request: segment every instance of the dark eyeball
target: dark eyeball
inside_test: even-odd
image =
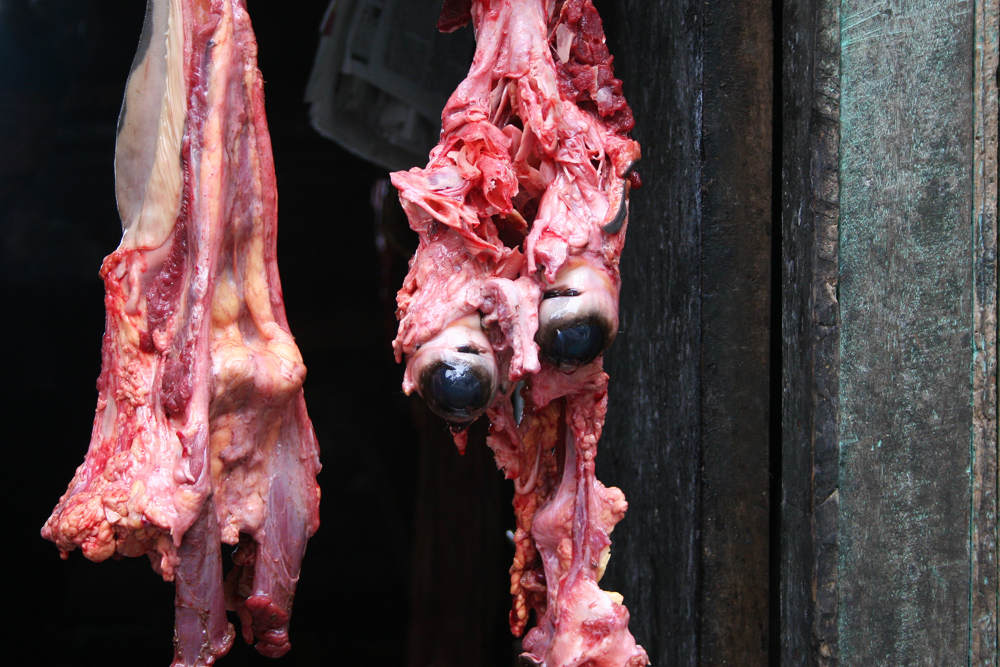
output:
[[[556,329],[552,338],[550,354],[553,359],[558,365],[580,365],[588,363],[597,357],[604,347],[604,334],[602,329],[596,322],[586,321],[569,327]]]
[[[545,291],[539,307],[539,326],[535,339],[542,359],[567,371],[591,362],[599,356],[614,340],[618,329],[617,306],[617,294],[606,273],[581,260],[569,264],[559,272],[555,280]]]
[[[404,390],[408,393],[416,389],[433,412],[449,422],[453,431],[459,431],[480,416],[492,402],[497,390],[499,372],[495,356],[482,326],[481,315],[477,312],[455,319],[431,338],[426,341],[407,358],[407,369],[404,375]]]
[[[610,325],[598,315],[591,315],[577,319],[548,322],[540,328],[536,338],[542,358],[556,366],[569,369],[577,367],[593,361],[610,344],[609,335]]]
[[[463,423],[472,421],[482,414],[488,406],[494,392],[492,380],[487,370],[473,363],[465,363],[461,360],[453,359],[449,361],[441,361],[427,368],[420,377],[420,393],[434,413],[451,422]]]

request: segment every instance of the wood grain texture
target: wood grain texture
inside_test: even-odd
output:
[[[609,412],[597,464],[600,479],[623,488],[630,503],[629,513],[614,533],[611,564],[602,585],[623,592],[632,615],[631,629],[656,665],[765,665],[768,660],[768,433],[771,180],[772,19],[770,2],[675,3],[657,2],[598,3],[619,77],[638,121],[635,133],[645,152],[639,169],[645,185],[632,196],[629,238],[623,257],[622,331],[605,360],[611,378]]]
[[[769,357],[770,331],[772,112],[773,42],[770,0],[711,0],[704,3],[704,42],[702,156],[702,347],[701,372],[702,467],[700,664],[763,667],[768,664],[769,504]]]
[[[782,438],[780,527],[780,661],[782,665],[827,666],[839,664],[836,631],[837,594],[838,448],[839,310],[837,299],[838,261],[839,60],[840,54],[839,0],[812,0],[785,3],[782,19],[782,244]]]
[[[841,664],[965,664],[970,653],[971,568],[974,564],[972,504],[976,480],[973,367],[976,336],[974,268],[979,250],[971,218],[974,138],[973,52],[974,14],[971,2],[845,0],[841,10],[841,67],[840,304],[841,308],[838,638]]]
[[[974,11],[973,108],[974,151],[972,193],[974,320],[972,373],[973,395],[971,535],[969,665],[997,665],[997,598],[998,588],[997,555],[997,375],[996,351],[997,321],[997,235],[998,27],[1000,4],[995,0],[976,2]]]
[[[700,166],[701,90],[701,4],[693,1],[634,0],[621,3],[598,3],[619,78],[637,120],[634,136],[644,147],[639,169],[644,185],[631,196],[628,238],[622,258],[621,330],[604,360],[610,377],[608,418],[597,456],[597,475],[605,484],[621,487],[629,501],[629,511],[612,535],[612,555],[602,587],[621,592],[631,615],[630,629],[655,665],[678,667],[698,665],[697,642],[699,551],[698,539],[700,437],[700,221],[702,176]]]

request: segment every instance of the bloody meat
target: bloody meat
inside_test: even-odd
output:
[[[175,666],[209,665],[227,652],[235,636],[225,609],[234,610],[242,622],[242,636],[263,654],[276,657],[288,651],[288,622],[306,542],[318,527],[318,449],[301,390],[306,371],[287,324],[276,262],[276,187],[255,39],[243,0],[152,0],[126,90],[116,144],[116,189],[124,230],[121,246],[104,261],[106,320],[98,403],[90,446],[84,461],[41,532],[57,544],[64,558],[77,546],[91,560],[148,554],[156,571],[176,585]],[[236,544],[235,567],[223,583],[220,546]]]
[[[399,327],[394,347],[398,361],[405,358],[404,391],[417,391],[450,424],[460,451],[466,446],[466,426],[485,412],[491,424],[488,440],[498,464],[515,483],[516,553],[511,571],[511,630],[522,636],[533,610],[536,624],[523,637],[523,662],[550,667],[637,667],[648,664],[647,655],[628,631],[629,614],[620,595],[598,587],[610,554],[609,534],[628,508],[621,490],[602,486],[593,471],[606,409],[608,376],[602,371],[602,355],[618,330],[619,259],[627,226],[629,189],[640,184],[633,169],[640,147],[627,135],[635,123],[613,70],[600,19],[589,0],[447,0],[438,27],[450,30],[472,19],[478,44],[471,70],[443,111],[441,140],[425,168],[391,174],[411,226],[419,235],[419,245],[397,299]]]

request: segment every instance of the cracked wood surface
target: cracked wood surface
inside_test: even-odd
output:
[[[782,167],[782,434],[780,530],[780,664],[810,667],[837,664],[837,595],[838,447],[837,436],[839,345],[839,314],[837,296],[839,192],[838,174],[840,73],[839,0],[812,0],[785,4],[782,29],[783,66],[782,93],[783,144]]]

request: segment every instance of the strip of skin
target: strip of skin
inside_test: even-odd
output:
[[[306,370],[288,329],[276,264],[276,189],[254,35],[242,0],[151,0],[149,44],[139,55],[126,94],[115,166],[125,233],[121,246],[104,261],[107,318],[97,412],[88,455],[43,529],[43,536],[56,542],[64,557],[77,546],[92,560],[148,554],[163,578],[176,582],[175,666],[211,665],[229,649],[234,632],[224,616],[227,605],[241,617],[244,638],[266,655],[277,656],[288,650],[288,621],[306,542],[318,527],[318,449],[301,390]],[[223,587],[219,541],[239,546],[238,566]],[[160,94],[159,103],[145,104],[140,89]],[[184,130],[179,143],[172,136],[178,113]],[[166,67],[153,67],[146,59],[166,57]]]
[[[534,609],[537,625],[524,637],[524,662],[551,667],[641,667],[649,660],[628,631],[628,615],[620,595],[598,588],[609,553],[609,534],[628,506],[620,490],[605,488],[594,476],[594,460],[606,409],[607,378],[599,355],[575,362],[553,358],[551,330],[561,321],[592,313],[601,317],[607,346],[616,333],[619,284],[618,264],[627,226],[627,178],[640,150],[627,134],[632,118],[610,74],[610,56],[591,67],[594,43],[604,44],[598,16],[588,0],[474,0],[468,8],[477,33],[477,51],[468,76],[453,94],[442,115],[442,137],[426,168],[394,173],[391,177],[420,242],[398,299],[399,333],[394,343],[397,359],[407,359],[405,392],[420,386],[418,365],[426,368],[424,345],[436,350],[452,323],[479,314],[498,364],[498,390],[486,413],[491,423],[488,441],[507,477],[515,481],[516,553],[511,572],[511,629],[520,637]],[[510,396],[519,380],[524,380],[524,412],[518,424]],[[451,7],[446,25],[452,28],[464,13],[463,7]],[[456,443],[464,448],[464,432],[456,435]],[[548,347],[541,356],[536,340]]]

